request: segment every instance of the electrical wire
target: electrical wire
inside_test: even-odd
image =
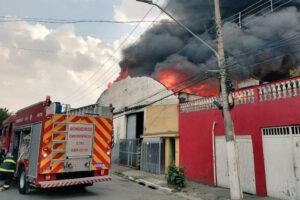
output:
[[[134,33],[139,26],[141,24],[137,24],[131,31],[127,36],[121,43],[115,51],[115,52],[112,56],[108,57],[102,66],[98,68],[95,72],[91,74],[88,79],[83,82],[78,88],[71,93],[61,98],[65,101],[73,97],[79,93],[81,93],[81,89],[83,88],[85,84],[99,73],[104,67],[113,57],[125,44],[125,42],[127,42],[132,34]],[[150,13],[153,10],[154,6],[151,6],[151,7],[146,13],[143,17],[142,20],[144,20]],[[92,85],[91,83],[90,87]]]
[[[136,109],[140,109],[156,103],[163,100],[164,99],[169,97],[170,96],[174,95],[173,93],[171,94],[170,94],[161,98],[150,103],[148,103],[144,105],[137,105],[127,109],[127,110],[122,112],[126,114],[119,115],[119,113],[117,117],[114,117],[114,119],[116,119],[123,116],[127,114],[126,112],[132,110]],[[281,56],[276,56],[272,58],[266,60],[262,62],[255,63],[254,65],[262,64],[284,57],[284,55],[279,55]],[[203,81],[204,81],[208,79],[213,77],[206,77],[204,78],[198,82],[188,86],[174,93],[176,93],[177,93],[188,88],[194,86],[192,85],[198,84]],[[300,48],[296,50],[298,51],[292,52],[295,53],[300,53]],[[236,69],[230,71],[238,70],[236,67]]]
[[[127,115],[127,113],[125,112],[132,110],[139,109],[152,105],[169,97],[174,95],[174,93],[167,95],[156,100],[151,102],[144,105],[134,105],[133,107],[129,108],[125,111],[123,111],[119,112],[117,117],[114,117],[114,119],[116,119],[125,115]],[[206,77],[204,78],[203,78],[196,83],[194,83],[183,88],[176,92],[177,93],[189,88],[197,84],[198,84],[203,81],[210,79],[212,77]],[[125,113],[126,114],[121,114],[121,113]],[[119,115],[120,114],[122,115]]]
[[[297,34],[296,34],[290,38],[284,39],[281,41],[276,41],[276,43],[281,42],[285,40],[286,43],[287,41],[294,38]],[[262,4],[248,12],[251,12],[255,10],[263,5],[267,4],[266,3],[266,2]],[[249,7],[249,8],[254,7],[252,6],[257,5],[258,2],[250,6]],[[160,90],[159,92],[155,93],[149,97],[153,97],[152,96],[157,94],[161,92]],[[145,100],[146,99],[143,99],[138,102],[139,103]],[[275,47],[267,47],[268,49],[273,48]],[[178,53],[184,49],[181,49],[181,50],[176,53]],[[280,46],[276,46],[279,47],[283,45],[278,45]],[[260,12],[259,10],[258,12]],[[186,48],[185,46],[184,48]],[[245,54],[244,52],[243,54]],[[247,54],[249,54],[248,52]],[[240,55],[242,55],[241,53]]]
[[[260,2],[264,1],[262,0],[259,1],[251,5],[239,12],[233,15],[222,20],[223,25],[224,23],[228,23],[230,22],[235,23],[236,20],[240,18],[239,17],[229,20],[227,20],[234,16],[239,15],[239,13],[241,13],[245,11],[250,8],[251,8],[256,5]],[[192,40],[188,42],[185,46],[176,52],[176,54],[178,54],[187,48],[189,44],[195,41],[196,39],[197,38],[192,38]],[[208,29],[204,32],[203,31],[202,35],[207,33],[212,30],[216,28],[214,23],[214,25]],[[265,10],[267,8],[269,8],[269,6],[263,8],[261,8],[263,9],[256,12],[257,13],[253,13],[253,15],[255,15],[262,12],[262,10]],[[267,2],[264,3],[252,9],[256,9],[255,10],[263,5],[267,4],[265,3],[271,3],[267,1]],[[251,22],[250,20],[249,22]]]
[[[157,23],[162,23],[161,21],[149,20],[135,20],[123,21],[105,20],[81,20],[63,21],[55,21],[37,20],[33,20],[25,19],[19,18],[21,19],[17,19],[11,20],[12,19],[6,20],[0,20],[0,23],[20,22],[33,22],[42,23],[59,24],[70,24],[87,23],[105,23],[122,24],[128,24],[145,23],[154,23],[159,22]],[[162,22],[165,23],[166,23],[166,21]]]
[[[275,56],[266,60],[265,60],[261,62],[253,63],[255,64],[249,66],[253,66],[266,63],[279,59],[280,59],[285,56],[283,55],[278,55],[280,56]],[[171,95],[168,95],[159,99],[160,100],[157,100],[149,104],[149,103],[145,105],[142,106],[144,107],[155,103],[172,95],[174,94],[169,94]],[[199,84],[200,80],[199,82],[193,83],[193,84],[179,90],[180,91],[181,91],[190,87],[196,84]],[[231,72],[237,71],[241,68],[232,68],[228,71]],[[299,53],[300,51],[300,49],[297,49],[297,50],[292,53]],[[131,105],[132,107],[136,106],[140,103],[142,102],[136,102],[136,105]],[[296,45],[300,45],[300,43],[298,44]],[[138,107],[139,109],[142,107]],[[173,92],[175,93],[179,92],[177,91],[178,92]],[[146,97],[145,99],[147,99]]]
[[[260,16],[256,18],[255,19],[255,20],[250,21],[252,22],[247,22],[247,23],[242,25],[246,26],[248,24],[258,20],[260,18],[272,12],[273,12],[283,6],[293,1],[294,0],[289,0],[284,3],[280,5],[275,8],[273,8],[273,11],[271,11]],[[274,3],[275,4],[279,2],[284,1],[286,0],[280,0]]]
[[[197,84],[199,77],[197,76],[205,74],[208,72],[199,72],[193,75],[193,76],[186,79],[178,83],[177,83],[173,86],[169,88],[165,88],[146,97],[142,99],[140,99],[134,103],[133,104],[128,106],[133,106],[133,105],[142,103],[142,102],[155,96],[163,92],[172,91],[175,93],[179,92],[177,91],[181,91],[182,87],[186,87],[186,85],[193,84],[195,81]]]
[[[279,55],[281,56],[277,56],[270,59],[268,59],[262,62],[255,63],[254,65],[262,64],[268,62],[269,62],[276,59],[281,58],[285,55]],[[296,35],[292,36],[289,38],[282,39],[281,41],[276,41],[275,43],[286,42],[290,40],[295,38],[298,34],[294,34]],[[279,9],[277,8],[281,7],[286,4],[292,1],[293,0],[290,0],[290,1],[283,4],[275,8],[275,9]],[[283,45],[278,45],[276,46],[270,46],[267,48],[277,48]],[[230,70],[231,72],[238,69],[237,67],[236,69],[232,69]],[[165,97],[160,99],[160,100],[169,97],[167,96]],[[274,2],[277,3],[281,1],[276,1],[278,2]],[[147,106],[150,104],[145,105]],[[153,102],[154,103],[157,101]],[[120,117],[122,116],[117,116]],[[294,53],[296,53],[295,51]],[[245,53],[244,54],[245,56]]]
[[[290,0],[290,1],[283,4],[274,9],[274,10],[277,9],[282,6],[292,1],[293,0]],[[260,6],[267,4],[265,3],[262,4],[255,8],[250,11],[247,12],[252,12],[253,10],[259,8],[257,7],[262,7]],[[248,7],[252,7],[258,3],[254,4]],[[278,0],[280,1],[275,2],[275,4],[281,1],[282,0]],[[262,11],[259,11],[256,13],[260,12]],[[179,52],[182,51],[181,49]],[[186,48],[185,46],[184,48]]]
[[[239,54],[230,54],[234,57],[237,58],[243,55],[244,56],[250,56],[254,57],[258,55],[261,55],[261,52],[259,51],[274,49],[285,46],[286,45],[285,42],[287,42],[293,39],[298,39],[297,36],[299,37],[300,35],[299,35],[300,33],[297,33],[290,37],[285,39],[283,39],[279,41],[274,42],[270,44],[271,46],[267,46],[264,48],[258,49],[256,52],[258,51],[258,53],[255,53],[252,51],[247,52]],[[235,64],[227,65],[226,66],[226,67],[230,67],[241,63],[233,63]],[[297,46],[300,43],[294,43],[296,42],[300,42],[299,40],[297,40],[292,44]],[[272,46],[272,44],[274,44],[274,43],[278,45]],[[277,44],[278,42],[279,44]]]
[[[96,91],[95,89],[89,92],[89,91],[87,89],[91,88],[99,79],[98,79],[96,80],[91,84],[90,83],[90,87],[89,85],[84,92],[84,93],[88,92],[90,93],[89,94],[93,93],[91,92],[96,92]],[[164,12],[160,12],[160,13],[156,18],[155,20],[157,20],[163,13]],[[81,92],[80,94],[78,94],[76,98],[83,96]],[[152,26],[155,24],[153,22],[146,31],[145,29],[145,32]],[[111,67],[110,69],[112,69],[112,67],[116,64],[118,63],[116,61]],[[168,2],[168,3],[165,7],[165,9],[168,7],[170,2]],[[150,7],[152,8],[150,11],[152,10],[154,6]],[[138,39],[134,42],[135,44],[138,40]],[[143,19],[147,16],[146,14]],[[106,71],[108,72],[111,70]],[[98,88],[97,86],[96,90]],[[102,82],[104,83],[103,80]],[[104,87],[106,86],[101,86]],[[106,81],[108,81],[107,79]]]

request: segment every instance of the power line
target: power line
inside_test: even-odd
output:
[[[132,110],[139,109],[143,108],[158,102],[163,100],[164,99],[168,98],[170,96],[174,95],[173,93],[172,94],[165,96],[161,98],[150,103],[148,103],[144,105],[134,105],[130,108],[129,108],[125,111],[120,112],[120,113],[124,113],[126,114],[119,115],[113,119],[115,119],[121,117],[127,114],[125,112]],[[183,88],[176,92],[173,92],[176,93],[177,93],[181,91],[191,87],[212,77],[206,77],[198,81],[197,83],[193,83],[192,85],[188,85],[187,87]],[[276,56],[272,58],[266,60],[262,62],[255,63],[254,65],[266,63],[272,61],[276,59],[282,58],[285,55],[279,55],[281,56]],[[229,71],[236,71],[239,69],[235,68],[237,69],[232,69]],[[293,53],[297,53],[300,52],[300,49],[298,49],[298,50]]]
[[[231,16],[224,19],[223,20],[223,24],[226,23],[230,22],[235,23],[236,20],[240,18],[239,17],[229,20],[231,18],[237,15],[239,15],[239,13],[243,12],[250,8],[251,8],[256,5],[260,2],[264,1],[265,0],[261,0],[251,5],[239,12],[238,12],[235,14]],[[185,46],[176,52],[177,54],[181,52],[188,47],[188,45],[194,41],[195,41],[195,38],[192,38],[192,40],[188,42]],[[201,33],[202,34],[208,33],[210,31],[216,28],[215,27],[213,24],[213,26],[206,30],[205,32]],[[252,14],[254,15],[258,13],[261,13],[261,11],[267,9],[265,8],[269,8],[269,6],[262,8],[262,10],[260,10],[255,13]],[[252,9],[256,9],[255,10],[260,7],[266,3],[271,3],[269,2],[268,1]],[[251,22],[250,20],[249,22]]]
[[[126,114],[119,115],[116,117],[115,118],[115,119],[123,116],[127,114],[124,112],[126,112],[131,110],[140,109],[153,104],[158,102],[169,97],[170,96],[174,95],[173,93],[171,94],[167,95],[159,99],[143,105],[139,105],[137,104],[142,102],[138,102],[134,105],[131,105],[131,108],[127,108],[126,111],[125,110],[118,113],[118,114],[123,113],[125,113]],[[191,87],[212,77],[206,77],[202,79],[183,88],[174,93],[177,93],[181,91]],[[284,56],[285,55],[280,55],[266,60],[262,62],[255,63],[255,65],[260,64],[266,63],[272,61],[276,59],[278,59]],[[239,69],[235,68],[237,69],[232,69],[229,71],[236,71]],[[295,53],[300,52],[300,49],[294,52]],[[207,73],[206,74],[207,76]]]
[[[12,49],[27,51],[31,51],[41,53],[52,54],[56,54],[59,52],[51,50],[39,49],[35,49],[20,47],[15,46],[3,45],[0,44],[0,47]],[[66,52],[65,52],[67,54],[71,54]]]
[[[279,59],[285,56],[283,55],[278,55],[280,56],[276,56],[272,58],[265,60],[261,62],[258,62],[252,65],[249,66],[253,66],[266,63],[270,62],[274,60]],[[194,83],[193,84],[179,90],[180,91],[181,91],[193,86],[194,85],[200,83],[198,82]],[[229,69],[230,72],[237,71],[240,69],[238,68],[233,68]],[[156,102],[166,98],[172,95],[168,95],[160,99],[155,101]],[[300,52],[300,50],[296,50],[298,51],[294,51],[293,53],[297,53]],[[140,101],[136,103],[137,105],[143,101]],[[143,100],[145,100],[151,97],[150,95],[150,97],[147,97]],[[151,105],[149,104],[145,104],[147,105],[143,105],[146,106]],[[175,93],[179,92],[177,91],[178,92],[173,92]],[[150,103],[153,104],[153,103],[154,102]],[[300,45],[300,44],[296,44],[299,45]],[[201,81],[203,81],[202,79]],[[133,104],[132,106],[134,106]],[[206,81],[206,78],[205,79]]]
[[[261,48],[255,51],[250,51],[239,54],[231,54],[232,56],[236,58],[242,56],[254,56],[261,55],[261,52],[259,51],[274,49],[281,47],[286,45],[285,42],[289,42],[291,40],[298,39],[300,33],[297,33],[287,38],[277,41],[274,42],[266,45],[265,48]],[[238,62],[230,65],[227,65],[227,67],[233,66],[239,64]],[[293,45],[298,45],[298,43],[293,43]],[[296,41],[299,42],[299,40]],[[275,44],[277,45],[274,45]],[[256,53],[257,52],[259,53]]]
[[[249,13],[255,10],[257,10],[257,8],[261,7],[267,3],[268,3],[270,2],[266,2],[262,4],[246,12],[248,12]],[[256,2],[256,3],[249,6],[248,8],[251,8],[258,4],[258,2]],[[153,97],[152,96],[157,94],[161,92],[156,92],[158,93],[155,93],[151,96],[149,97]],[[139,103],[145,100],[146,99],[143,99],[138,102]],[[185,47],[186,49],[186,46],[178,52],[176,53],[178,53],[184,49]],[[257,12],[257,13],[260,12],[265,9],[264,7],[262,10]],[[259,1],[259,2],[263,2],[261,1],[263,0]],[[242,10],[244,11],[247,9]]]
[[[266,2],[260,5],[255,8],[251,9],[252,10],[246,11],[249,13],[264,5],[267,3],[268,3],[270,2]],[[252,6],[257,5],[258,2],[250,6],[249,7],[249,8],[254,7]],[[257,13],[260,12],[265,9],[266,8],[262,9],[262,10],[257,12]],[[279,5],[281,6],[277,7],[277,9],[282,6],[284,5]],[[275,4],[279,2],[281,1],[277,1],[276,3],[275,1]],[[260,0],[259,2],[261,2]]]
[[[165,88],[159,91],[154,93],[147,97],[139,100],[134,103],[134,104],[138,104],[143,102],[144,101],[157,95],[163,92],[169,91],[173,91],[175,93],[179,91],[183,91],[180,89],[182,89],[181,87],[189,85],[192,83],[196,82],[197,84],[198,80],[196,80],[200,77],[197,77],[201,74],[205,74],[208,72],[198,72],[192,76],[178,83],[177,83],[169,88],[168,88],[165,86],[163,86],[167,88]],[[131,105],[130,105],[128,106],[133,106]],[[161,84],[163,85],[162,82]]]
[[[117,117],[114,117],[114,119],[116,119],[125,115],[127,114],[124,112],[126,112],[132,110],[140,109],[154,104],[167,98],[174,95],[174,93],[177,93],[189,88],[197,84],[199,84],[199,83],[208,79],[212,77],[206,77],[202,79],[197,82],[187,86],[183,88],[178,91],[173,93],[160,98],[156,100],[146,104],[142,105],[133,105],[130,109],[129,107],[126,111],[123,111],[119,112]],[[123,114],[121,113],[125,113],[125,114]],[[122,115],[118,115],[120,114],[122,114]]]
[[[271,59],[269,59],[259,63],[256,63],[256,65],[259,64],[271,61],[278,58],[283,57],[282,55],[280,56],[278,56]],[[290,37],[292,38],[284,39],[281,41],[279,42],[285,42],[293,38],[294,37],[296,36],[294,35],[295,36]],[[285,4],[281,5],[280,6],[280,7],[284,5]],[[146,106],[150,105],[148,104],[146,105],[144,106]],[[231,69],[231,71],[235,71],[233,70]],[[165,98],[168,96],[164,97]],[[278,40],[277,43],[278,44]],[[278,45],[276,46],[278,47]],[[119,115],[118,117],[120,117]],[[278,10],[278,7],[277,8]],[[274,46],[273,47],[274,49]]]
[[[52,21],[48,20],[32,19],[26,19],[21,18],[17,19],[6,19],[0,20],[0,23],[4,23],[19,22],[36,22],[40,23],[59,24],[70,24],[89,23],[104,23],[121,24],[125,24],[150,23],[174,23],[172,22],[165,21],[151,20],[131,20],[125,21],[107,20],[79,20],[61,21]]]
[[[257,62],[247,67],[251,67],[266,63],[268,63],[275,60],[283,58],[283,57],[287,55],[276,55],[278,56],[274,56],[270,58],[260,62]],[[240,67],[235,67],[230,69],[229,67],[229,71],[232,71],[230,72],[240,70]],[[297,51],[293,51],[290,53],[299,53],[300,51],[300,49],[294,49]],[[298,44],[294,44],[297,46],[299,45],[300,47],[300,43]],[[235,64],[231,65],[231,66],[235,66],[233,65]]]
[[[133,33],[138,28],[140,24],[137,24],[131,31],[118,47],[115,51],[115,53],[107,59],[106,60],[102,66],[100,69],[100,67],[92,74],[91,75],[88,79],[81,84],[78,88],[68,95],[62,98],[66,100],[65,101],[70,98],[74,96],[74,94],[78,94],[79,91],[79,94],[84,85],[85,84],[94,77],[106,65],[106,63],[112,59],[113,55],[115,55],[118,51],[119,50],[126,44],[124,43],[128,41],[130,37]],[[155,6],[152,6],[143,17],[142,20],[143,20],[147,17],[154,7]]]
[[[91,88],[99,79],[97,79],[93,82],[94,83],[89,85],[91,86],[87,86],[89,87],[85,89],[87,89]],[[151,8],[146,14],[143,18],[144,20],[153,8],[154,6],[151,7]],[[155,21],[156,20],[163,14],[161,11],[160,14],[156,17]],[[78,96],[75,98],[78,98],[82,96],[82,93],[79,93],[80,94],[75,95]],[[95,92],[98,87],[97,88],[92,90],[89,94],[92,94],[90,93]],[[112,67],[116,64],[118,63],[116,61],[111,67],[110,69],[112,69]],[[170,2],[169,1],[165,8],[167,8],[168,7]],[[89,92],[88,91],[88,90],[85,90],[83,93]],[[153,26],[154,24],[153,22],[149,27]],[[112,70],[108,70],[106,73],[106,74],[111,71]],[[138,40],[138,39],[134,42],[136,43]],[[109,80],[108,78],[107,82]]]
[[[29,18],[23,17],[25,18],[20,18],[5,16],[0,16],[0,18],[7,18],[10,20],[17,20],[21,21],[32,20],[39,20],[44,21],[51,20],[55,23],[67,23],[96,22],[106,22],[111,23],[109,22],[115,23],[113,22],[120,23],[137,23],[150,22],[148,23],[162,22],[157,20],[157,18],[154,20],[140,20],[124,21],[104,20],[81,20],[63,19],[43,18]],[[28,51],[46,53],[52,53],[56,54],[57,52],[51,50],[43,49],[35,49],[23,47],[17,47],[5,45],[0,45],[1,46],[6,48],[10,48],[15,49]],[[263,0],[261,0],[240,11],[241,12],[242,12],[252,7]],[[234,22],[235,19],[228,21],[225,20],[235,16],[239,14],[237,13],[225,19],[222,21],[229,22]],[[187,45],[177,52],[178,53],[185,49],[191,41],[187,44]],[[268,1],[264,3],[253,9],[256,9],[269,2]],[[216,27],[212,27],[207,30],[203,33],[209,32],[208,31],[213,29]],[[269,7],[266,7],[256,13],[258,13],[267,8]],[[275,4],[279,2],[283,0],[280,0],[274,3]],[[289,0],[288,2],[284,4],[284,5],[288,3],[293,0]],[[1,21],[0,19],[0,22],[7,22],[5,21]],[[255,13],[252,15],[251,16],[255,16]],[[6,21],[9,22],[14,22],[12,21]],[[165,21],[162,23],[166,23]],[[168,23],[172,23],[174,22],[170,22]]]
[[[273,12],[283,6],[293,1],[294,0],[289,0],[284,3],[276,7],[277,8],[274,7],[272,11],[271,9],[271,11],[260,16],[251,21],[252,24],[253,21],[257,21],[259,18],[264,16],[272,12]],[[278,3],[282,1],[286,1],[284,0],[279,0],[275,2],[274,1],[273,6]],[[247,24],[243,24],[244,26],[250,23],[250,22],[245,23]]]

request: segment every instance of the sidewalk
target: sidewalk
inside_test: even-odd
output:
[[[178,195],[184,198],[193,200],[197,199],[208,200],[226,200],[230,199],[230,193],[229,189],[222,188],[210,186],[196,182],[190,181],[186,181],[186,187],[180,192],[174,192],[174,194]],[[150,188],[165,190],[165,191],[172,192],[172,189],[167,188],[167,183],[163,175],[158,175],[142,171],[127,167],[116,164],[112,164],[111,173],[128,178],[135,180],[141,184],[150,186]],[[244,194],[244,200],[276,200],[278,199],[266,197],[268,198],[256,196],[254,195]]]

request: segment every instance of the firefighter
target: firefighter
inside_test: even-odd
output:
[[[6,190],[10,188],[10,184],[13,178],[16,166],[16,160],[14,156],[13,157],[11,153],[8,153],[3,161],[3,162],[0,166],[0,180],[4,180],[4,184],[1,186],[0,187],[0,191],[2,191]]]
[[[0,143],[0,165],[3,161],[5,156],[5,153],[4,149],[2,149],[3,146],[1,140]]]

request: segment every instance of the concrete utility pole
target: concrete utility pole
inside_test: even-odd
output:
[[[215,0],[215,10],[217,29],[218,52],[201,38],[187,27],[179,21],[177,20],[170,14],[157,4],[150,0],[135,0],[137,1],[147,3],[153,5],[157,7],[192,35],[203,44],[211,50],[218,59],[218,63],[220,70],[221,81],[222,103],[224,119],[225,132],[227,151],[228,159],[229,181],[230,187],[231,199],[238,200],[243,198],[240,182],[239,173],[239,166],[238,155],[236,149],[236,144],[232,121],[230,111],[228,99],[229,95],[228,94],[227,87],[226,83],[227,77],[225,66],[225,61],[223,41],[221,22],[220,8],[219,4],[219,0]]]
[[[271,13],[272,11],[273,13],[273,0],[270,0]]]
[[[243,195],[241,187],[239,175],[240,175],[239,170],[239,161],[238,157],[237,148],[232,120],[229,106],[228,97],[229,97],[226,84],[227,72],[225,66],[225,61],[223,41],[221,21],[221,16],[220,11],[219,0],[214,0],[215,4],[215,11],[217,30],[218,55],[218,62],[220,70],[221,82],[222,102],[224,119],[225,133],[227,152],[228,159],[229,181],[230,187],[231,199],[242,199]]]

